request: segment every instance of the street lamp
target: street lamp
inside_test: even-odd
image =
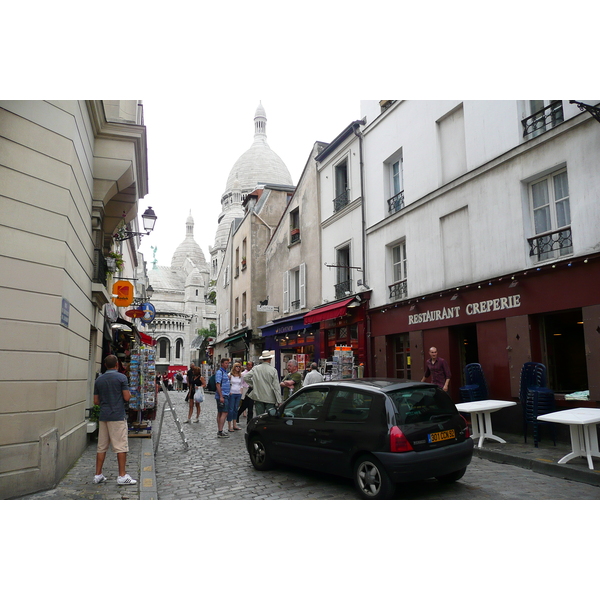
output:
[[[148,207],[142,215],[142,221],[145,232],[119,231],[113,235],[118,242],[127,240],[137,236],[149,235],[153,231],[157,217],[151,207]]]

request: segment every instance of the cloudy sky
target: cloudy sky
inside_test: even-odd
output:
[[[185,222],[191,211],[195,223],[194,236],[209,262],[209,246],[213,244],[221,208],[220,199],[225,190],[227,178],[235,162],[251,145],[254,139],[254,114],[260,102],[267,113],[267,140],[271,149],[279,155],[289,169],[293,182],[297,184],[315,141],[331,142],[352,120],[360,118],[360,99],[351,97],[338,99],[334,102],[326,102],[314,95],[273,95],[260,97],[257,90],[237,97],[200,96],[185,99],[154,96],[143,99],[148,142],[149,194],[139,203],[140,214],[150,205],[158,216],[154,232],[143,240],[141,248],[150,269],[154,254],[152,247],[156,248],[156,258],[159,265],[169,265],[173,252],[185,237]]]

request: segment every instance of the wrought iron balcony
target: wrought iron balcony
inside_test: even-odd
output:
[[[562,101],[559,100],[551,103],[521,121],[524,129],[523,138],[531,135],[535,136],[563,122],[564,120]]]
[[[348,280],[339,283],[335,285],[335,298],[338,299],[344,298],[352,293],[352,280]]]
[[[349,190],[345,190],[344,192],[339,195],[333,200],[334,208],[334,212],[337,212],[349,204]]]
[[[300,241],[300,230],[298,229],[294,229],[290,231],[290,244],[296,243],[296,242]]]
[[[408,297],[407,288],[407,280],[403,280],[388,286],[390,292],[389,299],[400,299]]]
[[[530,256],[535,256],[538,262],[561,256],[572,254],[573,250],[571,226],[551,232],[549,232],[527,239],[530,246]]]
[[[391,198],[387,200],[388,206],[388,211],[390,215],[401,210],[404,206],[404,192],[403,190]]]
[[[300,301],[299,299],[291,302],[291,308],[294,310],[298,310],[300,307]]]
[[[92,281],[95,283],[102,283],[106,288],[107,284],[107,278],[108,268],[106,260],[101,249],[94,249],[94,257],[93,276]]]

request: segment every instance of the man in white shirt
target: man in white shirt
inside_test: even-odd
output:
[[[314,362],[310,364],[309,371],[304,379],[303,385],[306,386],[312,384],[319,383],[323,381],[323,377],[318,370],[318,364]]]

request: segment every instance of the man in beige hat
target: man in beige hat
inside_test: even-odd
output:
[[[249,394],[254,401],[257,416],[266,412],[271,408],[278,406],[281,402],[281,394],[278,375],[276,369],[271,365],[271,361],[274,357],[274,351],[263,351],[259,359],[259,364],[243,375],[244,380],[254,387]]]

